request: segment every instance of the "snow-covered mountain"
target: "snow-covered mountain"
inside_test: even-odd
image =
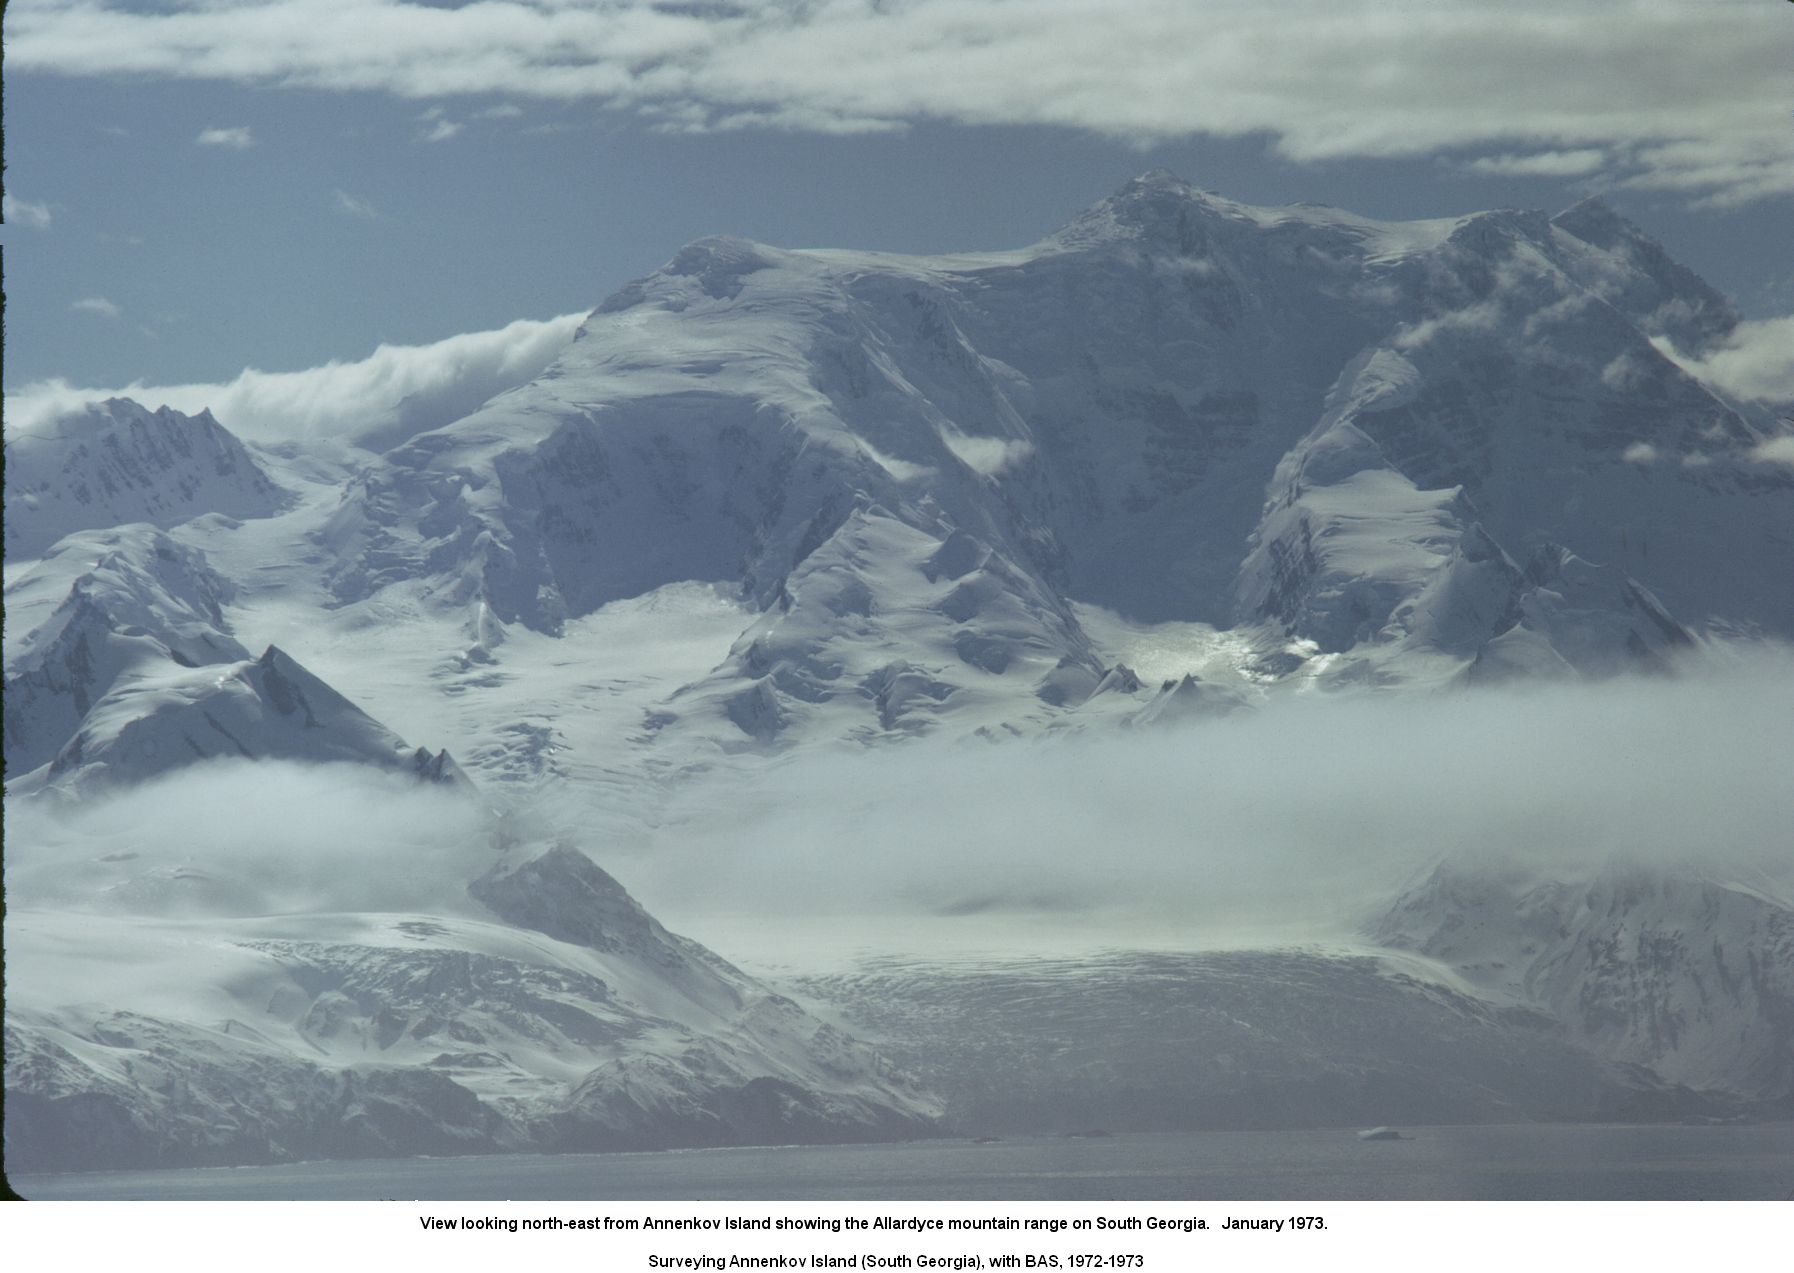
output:
[[[1716,396],[1652,344],[1670,338],[1691,355],[1724,338],[1736,320],[1725,301],[1631,225],[1593,202],[1558,217],[1505,211],[1415,223],[1376,222],[1320,206],[1248,208],[1153,172],[1026,250],[940,258],[779,249],[735,239],[704,239],[602,303],[542,376],[358,466],[340,487],[325,464],[249,452],[206,416],[184,422],[191,435],[275,474],[290,494],[287,513],[250,522],[198,517],[179,536],[227,569],[245,611],[298,594],[337,633],[399,617],[430,644],[412,659],[470,708],[511,694],[541,635],[580,645],[579,624],[665,589],[713,584],[746,607],[727,648],[632,701],[632,732],[660,768],[823,741],[1004,734],[1077,721],[1140,718],[1150,700],[1086,628],[1092,606],[1127,623],[1198,622],[1227,635],[1228,657],[1179,703],[1222,711],[1280,685],[1433,684],[1658,667],[1707,631],[1793,634],[1794,536],[1794,471],[1758,458],[1759,443],[1785,424]],[[241,515],[232,491],[179,478],[182,512]],[[114,401],[75,422],[182,424]],[[315,634],[285,626],[274,641],[307,665]],[[510,750],[545,727],[531,718],[484,746]],[[562,769],[583,749],[562,737],[552,752]]]
[[[97,891],[159,901],[157,917],[14,911],[7,924],[6,1155],[13,1170],[83,1169],[423,1153],[625,1149],[817,1140],[869,1140],[927,1133],[940,1107],[873,1051],[697,945],[668,933],[588,858],[566,846],[495,866],[469,888],[477,905],[460,914],[261,914],[234,901],[229,880],[147,874],[134,861],[96,863]],[[69,959],[117,960],[129,987],[69,984]]]
[[[165,406],[153,412],[128,399],[112,398],[58,418],[48,432],[8,432],[5,469],[5,550],[8,561],[34,557],[70,532],[140,521],[167,528],[205,512],[247,517],[270,515],[286,497],[244,445],[206,411],[192,418]]]
[[[765,616],[700,692],[655,714],[654,729],[695,716],[716,743],[776,743],[793,722],[828,716],[832,735],[916,730],[993,688],[1028,720],[1083,703],[1109,668],[1066,603],[1098,604],[1137,621],[1194,620],[1256,632],[1257,672],[1366,679],[1442,679],[1479,663],[1606,672],[1683,642],[1686,628],[1724,619],[1794,634],[1794,593],[1761,582],[1794,569],[1794,474],[1751,457],[1775,422],[1746,416],[1691,378],[1651,343],[1668,333],[1692,350],[1722,338],[1736,320],[1724,301],[1613,213],[1588,203],[1555,220],[1510,211],[1421,223],[1378,223],[1316,206],[1264,210],[1227,202],[1161,173],[1142,178],[1041,244],[1018,252],[935,258],[776,249],[735,239],[702,240],[604,303],[545,375],[451,426],[415,438],[363,472],[324,532],[334,595],[349,604],[423,577],[436,601],[551,634],[610,602],[692,578],[736,585]],[[1603,601],[1567,600],[1529,569],[1548,550],[1611,573]],[[881,686],[913,675],[932,688],[894,717]]]
[[[72,739],[93,705],[103,699],[123,675],[145,666],[159,670],[188,669],[248,658],[247,653],[231,634],[222,609],[232,585],[207,566],[202,555],[149,526],[136,525],[70,535],[6,590],[5,760],[9,775],[23,775],[50,761]]]
[[[1664,1079],[1690,1088],[1784,1101],[1794,1096],[1794,907],[1771,891],[1686,868],[1668,870],[1614,865],[1580,881],[1440,866],[1400,897],[1371,933],[1384,946],[1411,949],[1446,963],[1474,984],[1537,1006],[1568,1025],[1571,1036],[1599,1055],[1647,1068]]]
[[[233,587],[207,565],[203,555],[150,526],[134,525],[101,532],[80,532],[60,542],[46,559],[7,588],[8,614],[28,624],[66,584],[67,591],[46,617],[13,640],[14,624],[8,623],[6,694],[6,760],[11,794],[28,794],[47,788],[70,798],[110,785],[131,783],[218,756],[327,762],[345,760],[408,770],[432,781],[456,781],[460,773],[446,752],[412,748],[274,646],[255,659],[231,635],[222,608]]]
[[[249,447],[216,420],[112,399],[8,444],[5,668],[8,807],[116,808],[203,763],[229,775],[333,765],[459,791],[477,834],[493,810],[531,825],[452,907],[288,913],[229,870],[103,854],[53,889],[9,897],[8,1138],[44,1164],[245,1160],[293,1155],[704,1144],[911,1134],[944,1108],[871,1048],[663,926],[578,849],[541,849],[564,830],[613,869],[679,818],[674,799],[708,771],[756,775],[832,753],[1055,735],[1148,737],[1314,690],[1462,691],[1675,670],[1690,652],[1794,634],[1794,473],[1760,446],[1791,427],[1694,379],[1659,346],[1699,359],[1738,322],[1725,300],[1604,205],[1385,223],[1320,206],[1249,208],[1152,172],[1031,248],[922,258],[703,239],[603,302],[539,377],[376,455],[342,440]],[[1248,1120],[1572,1117],[1789,1100],[1788,910],[1768,891],[1678,876],[1584,881],[1565,871],[1517,891],[1438,878],[1403,897],[1376,931],[1377,949],[1071,961],[1029,968],[911,963],[806,986],[934,1084],[961,1124],[1149,1122],[1155,1108],[1206,1126],[1229,1108]],[[1130,1005],[1085,1054],[1054,1052],[1053,1026],[1094,990]],[[980,1051],[956,1032],[1026,1002],[1013,1047]],[[1466,924],[1502,934],[1489,953],[1458,940]],[[142,970],[116,987],[94,973],[109,960]],[[7,844],[10,869],[45,846]]]

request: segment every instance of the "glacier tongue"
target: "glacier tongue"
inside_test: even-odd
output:
[[[1729,1112],[1728,1102],[1670,1090],[1643,1072],[1605,1063],[1567,1038],[1548,1014],[1450,987],[1426,962],[1385,951],[1310,948],[1203,952],[1107,951],[1074,960],[907,957],[868,961],[849,972],[804,978],[803,988],[840,1012],[859,1030],[891,1038],[893,1054],[942,1093],[949,1123],[960,1135],[1073,1134],[1094,1127],[1123,1131],[1361,1126],[1387,1116],[1408,1124],[1635,1118],[1640,1110]]]

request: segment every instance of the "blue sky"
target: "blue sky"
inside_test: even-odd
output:
[[[752,5],[614,0],[496,0],[463,6],[376,0],[173,0],[152,4],[16,0],[6,11],[6,387],[224,384],[248,367],[286,372],[585,310],[701,234],[729,232],[787,246],[845,246],[921,252],[1022,246],[1146,168],[1164,166],[1243,202],[1321,201],[1388,218],[1430,216],[1512,205],[1556,209],[1598,191],[1760,320],[1794,314],[1794,8],[1774,0],[1517,0],[1501,5],[1205,0],[770,0]]]

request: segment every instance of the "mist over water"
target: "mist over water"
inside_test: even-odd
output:
[[[640,1155],[507,1155],[502,1158],[416,1158],[273,1165],[232,1170],[78,1173],[30,1178],[20,1187],[37,1199],[380,1199],[400,1195],[436,1199],[775,1199],[939,1199],[947,1189],[955,1199],[1287,1199],[1293,1196],[1335,1199],[1783,1199],[1794,1177],[1788,1165],[1791,1133],[1786,1124],[1748,1127],[1603,1127],[1575,1126],[1438,1127],[1416,1132],[1395,1153],[1372,1153],[1346,1130],[1120,1134],[1111,1138],[1011,1137],[996,1145],[927,1140],[889,1145],[757,1147]]]

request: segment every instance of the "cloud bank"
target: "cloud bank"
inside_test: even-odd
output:
[[[1063,126],[1131,140],[1268,134],[1285,157],[1301,161],[1498,149],[1483,170],[1493,175],[1606,173],[1620,182],[1725,204],[1794,193],[1794,139],[1787,127],[1789,29],[1780,6],[1736,0],[1513,0],[1509,3],[1257,0],[770,0],[674,5],[654,0],[490,0],[450,6],[391,0],[214,0],[140,12],[93,0],[22,0],[9,9],[8,57],[16,70],[82,75],[133,74],[438,98],[475,94],[599,103],[674,130],[782,129],[828,133],[888,130],[916,120]]]
[[[6,847],[8,901],[10,906],[176,915],[207,914],[245,915],[369,911],[478,912],[465,896],[465,884],[497,859],[483,811],[467,796],[357,766],[228,761],[202,765],[118,794],[62,808],[31,800],[8,800]]]
[[[569,314],[546,320],[519,320],[497,330],[460,335],[423,346],[380,345],[368,358],[291,372],[265,372],[249,368],[227,383],[156,386],[137,382],[118,388],[80,388],[60,379],[34,382],[6,399],[6,428],[44,432],[58,417],[88,402],[126,396],[153,409],[166,404],[189,414],[210,408],[222,424],[247,440],[271,444],[313,437],[334,437],[369,446],[391,445],[404,437],[446,423],[477,408],[490,397],[538,376],[572,337],[584,314]]]
[[[788,925],[841,917],[856,941],[902,949],[905,933],[924,925],[933,941],[957,928],[974,939],[1031,926],[1074,942],[1202,945],[1347,936],[1417,873],[1440,859],[1571,880],[1615,860],[1794,886],[1794,786],[1786,781],[1787,757],[1794,752],[1794,658],[1782,651],[1681,677],[1419,697],[1306,698],[1176,730],[968,748],[921,745],[850,756],[805,757],[747,781],[692,786],[639,861],[601,859],[668,923],[724,943],[731,917],[758,915]],[[767,939],[742,930],[743,951],[764,950]]]
[[[766,770],[690,776],[665,814],[634,832],[595,813],[593,788],[572,786],[513,802],[514,852],[530,854],[566,837],[610,871],[662,921],[734,957],[799,967],[859,949],[939,955],[956,949],[1071,952],[1106,947],[1203,948],[1348,940],[1407,883],[1438,860],[1569,881],[1612,863],[1702,871],[1785,897],[1794,886],[1794,790],[1785,777],[1794,742],[1794,653],[1774,650],[1678,677],[1423,697],[1300,700],[1175,730],[1128,735],[1104,731],[1027,743],[901,746],[854,754],[807,752]],[[489,783],[477,799],[357,767],[225,761],[197,766],[119,794],[67,807],[9,799],[6,856],[9,906],[171,916],[386,912],[479,915],[464,886],[498,859],[490,806],[515,798]]]

